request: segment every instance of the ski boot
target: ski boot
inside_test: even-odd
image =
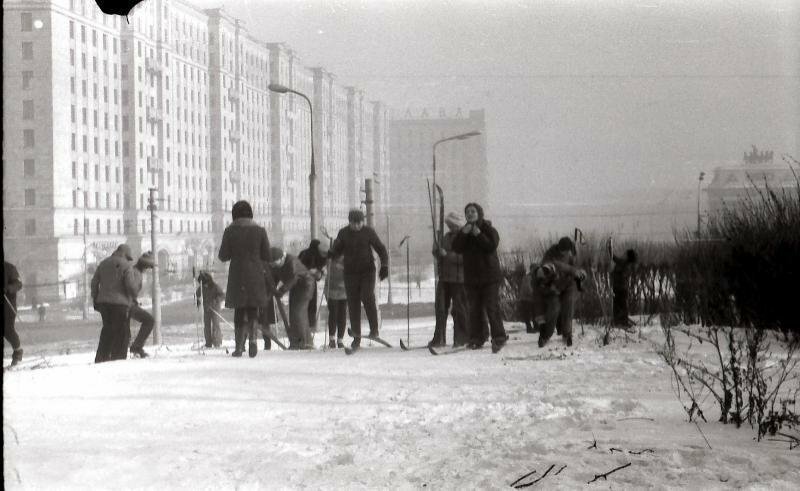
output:
[[[345,347],[344,343],[342,338],[338,338],[336,342],[336,348],[341,349]]]
[[[147,358],[149,355],[140,347],[133,346],[130,348],[130,352],[134,358],[136,357],[143,358]]]
[[[334,349],[338,348],[337,347],[337,344],[335,340],[333,339],[332,338],[329,342],[329,348]]]
[[[15,350],[14,349],[12,356],[12,360],[10,366],[14,366],[21,362],[23,353],[23,349],[19,348]]]

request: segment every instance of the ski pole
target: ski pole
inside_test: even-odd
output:
[[[402,247],[403,243],[406,243],[407,286],[407,343],[410,347],[410,274],[409,257],[410,259],[409,250],[410,236],[406,235],[400,243],[398,247]]]
[[[14,307],[5,293],[4,292],[4,297],[9,307],[12,311],[14,314],[15,318],[18,317],[19,317],[17,311]]]

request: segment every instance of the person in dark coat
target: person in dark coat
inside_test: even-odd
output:
[[[499,290],[503,277],[496,252],[499,242],[499,234],[489,221],[485,219],[482,207],[476,203],[468,203],[465,208],[466,224],[459,231],[453,241],[452,250],[463,255],[464,277],[468,315],[468,347],[472,349],[480,349],[486,340],[483,330],[482,318],[485,313],[488,318],[491,333],[493,353],[499,351],[505,344],[508,338],[505,332],[500,307]]]
[[[613,326],[628,328],[636,323],[629,317],[628,300],[629,296],[630,278],[638,259],[637,253],[632,249],[628,249],[624,257],[618,257],[613,254],[613,247],[610,241],[608,247],[609,255],[614,264],[611,274],[611,281],[613,296],[613,303],[612,307],[613,317]]]
[[[148,355],[143,348],[146,341],[154,328],[154,316],[141,307],[138,301],[138,296],[141,291],[143,280],[143,274],[146,270],[155,268],[155,261],[152,252],[145,252],[137,261],[133,268],[134,282],[134,288],[130,293],[132,300],[129,318],[140,322],[140,328],[136,337],[130,348],[131,355],[135,357],[146,358]],[[128,337],[130,337],[130,331],[128,328]]]
[[[536,304],[534,298],[533,287],[534,276],[539,264],[533,263],[529,266],[529,270],[524,275],[521,281],[519,295],[519,314],[526,326],[526,333],[535,333],[537,330],[534,321],[536,314]]]
[[[351,327],[356,337],[353,341],[352,348],[356,349],[360,346],[361,326],[361,304],[363,303],[370,328],[369,337],[379,337],[379,332],[377,309],[375,297],[375,266],[373,254],[373,249],[379,256],[381,265],[379,272],[380,281],[388,277],[388,255],[385,247],[372,228],[364,225],[364,213],[358,209],[351,209],[348,215],[348,225],[340,230],[330,252],[331,260],[344,255],[344,267],[345,283]]]
[[[13,350],[12,357],[11,366],[17,365],[22,360],[23,350],[21,346],[18,334],[15,328],[15,323],[17,315],[17,293],[22,289],[22,283],[17,268],[11,263],[4,261],[4,322],[3,333],[4,337],[11,345]]]
[[[450,230],[443,236],[443,243],[433,249],[434,256],[437,260],[439,267],[435,306],[436,314],[436,323],[433,338],[427,345],[437,347],[446,346],[446,327],[448,315],[452,304],[453,330],[453,347],[465,345],[467,341],[466,328],[466,313],[464,283],[464,268],[462,255],[453,251],[452,243],[463,223],[463,219],[454,213],[449,213],[444,220]]]
[[[234,309],[235,349],[232,356],[241,357],[244,351],[245,337],[249,338],[248,356],[253,357],[257,355],[258,347],[255,332],[259,309],[266,307],[270,299],[264,279],[264,265],[271,261],[269,240],[266,231],[253,220],[252,208],[246,200],[235,202],[232,209],[232,222],[224,231],[218,255],[219,259],[224,262],[230,261],[228,280],[226,291],[225,307]]]
[[[316,239],[312,239],[308,248],[300,252],[297,257],[313,277],[315,281],[315,286],[312,293],[312,297],[308,305],[308,310],[309,328],[311,332],[316,332],[318,315],[317,312],[318,300],[318,296],[316,284],[323,276],[326,266],[327,261],[326,254],[322,251],[320,240]]]
[[[286,253],[280,248],[272,247],[270,253],[273,259],[270,265],[275,288],[271,293],[279,300],[284,294],[289,293],[289,330],[287,334],[289,338],[289,349],[293,350],[314,348],[309,328],[308,305],[312,297],[312,290],[316,287],[314,277],[297,257]]]
[[[91,281],[91,294],[95,310],[101,313],[102,325],[95,361],[97,363],[127,358],[128,345],[130,338],[129,315],[133,299],[132,292],[140,290],[141,284],[137,289],[136,278],[133,269],[131,248],[126,244],[121,244],[109,257],[100,262]]]
[[[568,237],[562,237],[557,244],[550,247],[544,254],[541,265],[537,270],[534,285],[534,294],[539,296],[538,303],[542,306],[537,315],[537,323],[540,334],[538,343],[541,348],[545,345],[556,330],[561,335],[568,346],[572,346],[572,320],[574,312],[574,307],[580,283],[585,279],[586,275],[583,270],[575,266],[576,258],[576,249],[573,241]]]
[[[195,293],[197,306],[203,309],[205,348],[220,347],[222,342],[222,333],[220,327],[219,318],[221,306],[221,302],[225,299],[225,295],[222,289],[214,280],[210,273],[206,271],[201,271],[198,275],[198,286]]]

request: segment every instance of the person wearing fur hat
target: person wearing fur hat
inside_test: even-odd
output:
[[[312,293],[312,297],[308,305],[308,310],[309,328],[311,332],[316,332],[317,328],[317,320],[318,316],[317,311],[318,297],[316,284],[324,274],[327,262],[327,257],[328,245],[322,243],[317,239],[312,239],[308,248],[300,252],[297,257],[308,270],[315,280],[315,285]]]
[[[269,252],[272,257],[270,264],[274,287],[272,293],[279,299],[288,292],[289,296],[289,330],[287,334],[289,338],[289,349],[293,350],[302,349],[314,349],[309,328],[308,305],[312,297],[312,290],[316,288],[314,277],[298,258],[285,252],[281,248],[272,247]]]
[[[270,300],[264,278],[264,264],[271,262],[270,246],[266,231],[253,220],[252,208],[247,201],[242,200],[235,203],[232,208],[232,221],[223,232],[218,257],[223,262],[230,261],[225,300],[225,307],[234,309],[234,323],[235,349],[232,356],[241,357],[244,351],[245,338],[249,337],[248,353],[251,358],[257,355],[258,347],[255,332],[259,309],[265,308]]]
[[[202,307],[203,311],[205,348],[220,347],[222,342],[222,333],[220,327],[219,319],[221,304],[225,297],[224,293],[220,286],[216,283],[211,275],[208,271],[201,271],[197,278],[199,285],[196,290],[195,295],[198,308]]]
[[[435,303],[436,320],[433,338],[427,345],[437,347],[446,346],[446,327],[449,310],[452,314],[453,322],[453,347],[463,346],[467,342],[466,329],[466,312],[464,286],[464,269],[462,255],[453,250],[452,244],[459,230],[464,225],[464,221],[457,213],[451,212],[444,218],[449,230],[443,237],[443,243],[434,248],[433,252],[438,264],[438,280]]]
[[[364,213],[358,209],[351,209],[348,215],[348,225],[340,230],[329,253],[332,260],[343,255],[345,284],[351,328],[356,337],[352,343],[352,349],[360,348],[361,324],[361,305],[363,303],[370,329],[369,337],[379,337],[379,330],[377,308],[375,297],[375,267],[373,250],[379,255],[381,265],[379,272],[379,277],[381,281],[387,278],[389,274],[388,265],[388,254],[385,247],[374,230],[364,224]]]
[[[109,257],[100,262],[91,280],[91,294],[93,301],[94,309],[101,314],[102,322],[102,327],[95,359],[95,363],[127,358],[128,343],[130,338],[129,323],[129,313],[133,299],[132,293],[136,288],[136,280],[133,268],[131,248],[126,244],[121,244]]]
[[[138,295],[141,291],[143,280],[142,276],[146,270],[152,270],[155,265],[155,261],[152,252],[144,252],[137,261],[133,268],[134,283],[133,288],[130,293],[132,299],[130,313],[130,319],[140,322],[140,327],[137,335],[130,347],[130,354],[135,357],[146,358],[148,355],[143,348],[146,341],[153,329],[154,325],[154,317],[140,306],[138,300]],[[127,337],[130,338],[130,330],[128,327],[127,332]]]
[[[500,308],[499,289],[503,278],[496,250],[499,244],[499,234],[489,221],[485,219],[482,207],[476,203],[468,203],[465,208],[466,225],[461,227],[453,240],[452,250],[463,255],[464,279],[467,307],[467,327],[468,347],[472,349],[480,349],[486,340],[483,330],[483,313],[488,317],[491,335],[492,351],[496,353],[505,345],[508,337],[505,332]]]
[[[557,244],[550,247],[544,254],[541,265],[536,272],[535,279],[533,283],[534,295],[538,297],[535,302],[540,306],[537,310],[536,322],[540,333],[538,343],[540,347],[544,346],[556,330],[563,338],[568,347],[572,345],[572,320],[574,312],[574,307],[580,283],[586,278],[586,272],[575,266],[576,260],[576,250],[574,242],[568,237],[562,237]]]

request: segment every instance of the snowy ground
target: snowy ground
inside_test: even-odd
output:
[[[483,489],[506,488],[522,475],[537,471],[519,484],[529,483],[551,470],[532,488],[587,488],[797,489],[800,484],[800,451],[778,442],[754,442],[752,430],[714,423],[690,424],[671,389],[668,371],[646,339],[616,340],[610,347],[599,347],[599,332],[589,327],[569,350],[558,340],[539,350],[536,335],[525,334],[517,324],[509,324],[510,344],[497,356],[486,349],[436,357],[421,349],[408,352],[369,346],[350,358],[340,350],[307,352],[262,352],[254,359],[229,357],[224,350],[194,351],[190,342],[169,342],[151,358],[94,365],[92,352],[27,359],[24,369],[4,373],[4,481],[6,489],[240,489],[273,488]],[[382,335],[396,345],[406,334],[406,320],[384,321]],[[419,347],[429,338],[431,319],[412,320],[411,344]],[[590,484],[595,476],[627,464],[632,464]],[[658,339],[658,328],[644,328],[644,338]]]

